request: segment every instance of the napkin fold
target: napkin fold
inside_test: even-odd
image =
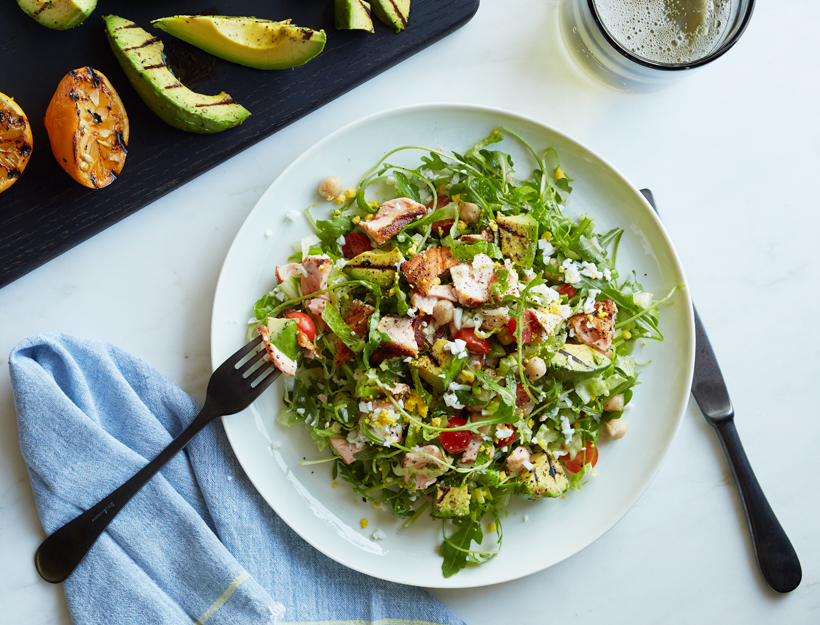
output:
[[[288,623],[379,625],[464,624],[422,589],[382,581],[353,571],[324,556],[301,539],[267,505],[244,474],[226,438],[220,419],[211,423],[129,502],[64,584],[69,610],[76,625],[145,624],[255,624],[284,625]],[[199,406],[179,388],[141,360],[108,343],[62,334],[46,334],[21,341],[10,354],[10,367],[22,454],[26,463],[42,525],[48,535],[127,480],[177,436],[199,411]]]

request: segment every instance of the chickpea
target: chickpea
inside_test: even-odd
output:
[[[453,320],[454,312],[454,307],[451,301],[445,300],[439,300],[435,305],[433,309],[433,316],[437,324],[442,325],[448,324]]]
[[[628,422],[621,418],[619,419],[612,419],[607,422],[605,426],[606,431],[610,439],[615,440],[622,438],[626,434],[628,427]]]
[[[623,410],[624,406],[624,394],[617,394],[608,399],[603,405],[603,410],[609,412],[614,412]]]
[[[459,217],[464,221],[470,223],[478,223],[480,216],[480,209],[476,204],[468,202],[460,202],[458,206],[459,210]]]
[[[529,380],[533,381],[539,379],[545,375],[546,371],[546,365],[543,359],[537,356],[527,359],[525,363],[524,371]]]
[[[343,184],[340,177],[336,175],[326,177],[322,180],[319,186],[319,194],[323,197],[329,200],[341,196],[344,192]]]

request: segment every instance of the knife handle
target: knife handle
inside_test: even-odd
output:
[[[787,593],[797,588],[802,578],[802,570],[797,554],[769,504],[759,484],[745,453],[732,418],[720,420],[713,424],[728,459],[741,500],[752,537],[758,564],[762,575],[771,588],[780,593]]]

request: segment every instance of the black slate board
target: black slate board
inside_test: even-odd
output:
[[[358,31],[337,31],[333,24],[333,0],[202,1],[127,1],[99,0],[96,11],[80,26],[65,33],[46,29],[24,14],[12,0],[0,2],[0,91],[14,98],[26,112],[32,127],[35,150],[21,178],[0,196],[0,288],[232,156],[433,43],[467,23],[478,9],[479,0],[413,0],[407,30],[398,34],[374,18],[375,34]],[[102,190],[85,189],[62,171],[51,152],[42,118],[60,79],[71,70],[88,64],[108,76],[124,102],[131,125],[129,152],[121,178]],[[253,113],[242,126],[214,135],[195,135],[171,128],[154,115],[136,95],[106,42],[101,15],[117,14],[162,37],[170,64],[186,85],[207,95],[225,91]],[[198,13],[248,15],[277,20],[291,18],[296,25],[326,30],[328,40],[324,51],[308,64],[292,70],[261,71],[218,60],[150,26],[150,20],[170,15]],[[193,55],[198,61],[191,73],[183,60]]]

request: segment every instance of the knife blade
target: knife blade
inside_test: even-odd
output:
[[[734,411],[725,382],[707,334],[696,309],[693,305],[696,339],[696,350],[692,389],[692,393],[707,422],[714,427],[728,460],[741,500],[751,535],[758,565],[763,578],[772,589],[780,593],[787,593],[797,588],[802,578],[802,569],[796,552],[768,502],[749,462],[742,445],[734,423]],[[648,188],[640,191],[657,214],[657,210],[652,192]]]

